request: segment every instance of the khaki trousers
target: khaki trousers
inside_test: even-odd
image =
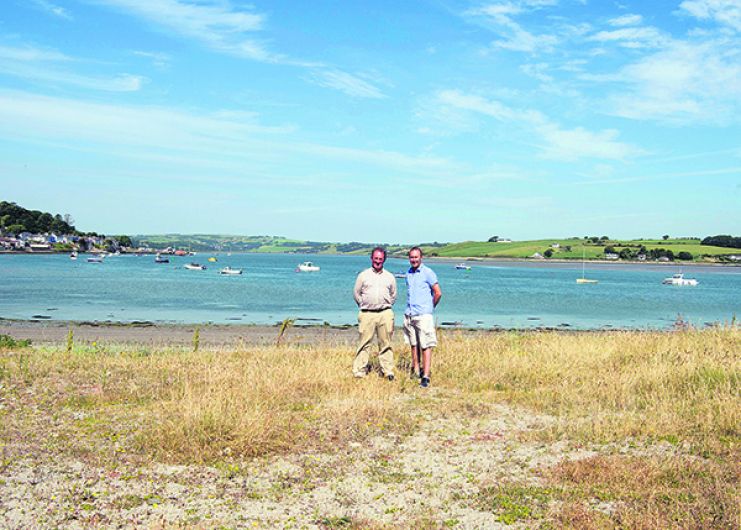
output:
[[[355,376],[360,377],[365,376],[369,361],[369,353],[373,336],[377,336],[379,351],[379,361],[383,375],[388,376],[394,374],[394,357],[390,341],[393,333],[394,323],[394,315],[391,308],[380,312],[361,311],[358,316],[359,330],[359,344],[353,366],[353,372]]]

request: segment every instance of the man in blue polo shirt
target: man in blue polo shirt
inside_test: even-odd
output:
[[[429,268],[422,264],[422,250],[418,247],[413,247],[408,254],[410,266],[406,276],[407,294],[407,304],[404,317],[404,324],[403,328],[405,340],[411,347],[413,375],[422,377],[420,383],[422,387],[428,387],[430,383],[431,353],[433,347],[437,345],[433,315],[433,311],[441,299],[441,290],[435,273]],[[422,365],[420,371],[420,352]]]

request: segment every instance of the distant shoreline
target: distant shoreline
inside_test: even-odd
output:
[[[467,256],[453,257],[425,256],[425,261],[439,263],[457,263],[464,262],[470,265],[477,264],[491,265],[499,263],[510,263],[527,264],[537,266],[544,266],[550,264],[558,264],[581,265],[582,263],[611,266],[625,266],[690,267],[741,267],[741,263],[678,261],[661,262],[657,261],[576,259],[550,258],[543,259],[508,257],[483,257]],[[359,254],[341,253],[328,254],[283,252],[279,253],[267,252],[240,252],[232,251],[231,254],[258,255],[272,255],[276,254],[310,256],[360,256]],[[0,250],[0,255],[51,255],[58,254],[63,255],[70,253],[67,251],[39,251],[25,252]],[[155,252],[145,252],[141,253],[122,253],[122,255],[135,255],[139,254],[148,256],[157,254]],[[220,255],[224,251],[196,251],[201,254],[211,254]],[[406,259],[406,256],[393,256],[388,257],[399,259]],[[95,252],[78,252],[78,254],[100,254]]]

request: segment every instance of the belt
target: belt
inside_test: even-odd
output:
[[[388,308],[376,309],[362,309],[359,311],[363,312],[367,312],[378,313],[391,309],[389,306]]]

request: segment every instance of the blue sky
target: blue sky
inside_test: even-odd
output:
[[[401,242],[482,240],[494,235],[516,239],[602,235],[611,237],[741,235],[741,0],[629,1],[552,0],[466,1],[375,1],[97,0],[3,0],[0,13],[0,198],[34,209],[72,215],[78,228],[110,234],[194,233],[263,234],[332,241]]]

